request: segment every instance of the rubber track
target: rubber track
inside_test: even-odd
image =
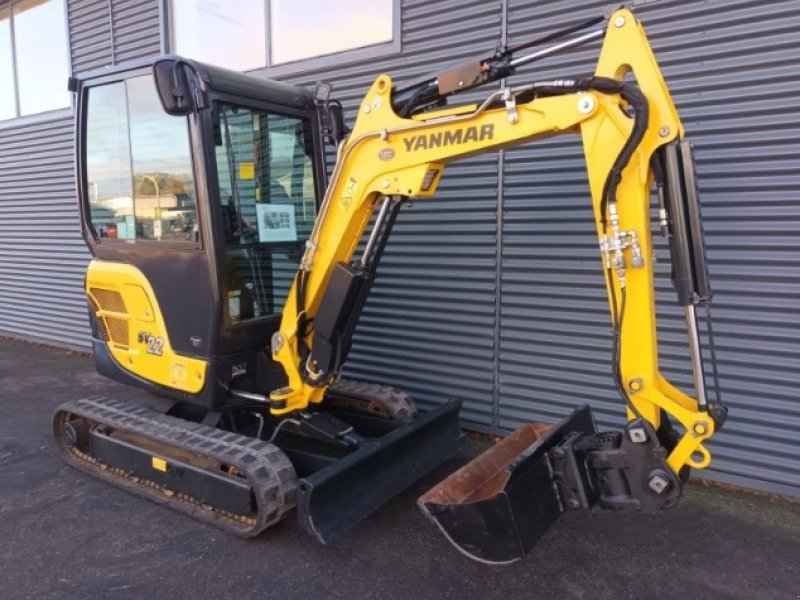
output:
[[[141,406],[110,398],[94,397],[66,403],[57,408],[53,421],[55,443],[64,460],[73,467],[134,494],[150,499],[239,537],[251,537],[282,520],[295,505],[297,481],[294,469],[286,455],[275,445],[259,440],[155,412]],[[203,504],[183,494],[176,493],[160,485],[107,465],[74,448],[68,448],[62,443],[61,426],[70,419],[70,415],[86,418],[93,424],[104,424],[114,429],[128,432],[232,466],[243,475],[251,486],[257,505],[256,516],[235,515]]]
[[[385,410],[392,421],[407,422],[413,420],[416,413],[416,406],[409,394],[401,389],[386,385],[343,379],[329,386],[326,392],[326,396],[331,396],[335,403],[335,397],[348,398],[365,402],[376,402]]]

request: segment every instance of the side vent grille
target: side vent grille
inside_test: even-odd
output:
[[[90,293],[95,299],[101,310],[120,313],[128,313],[122,297],[117,291],[98,288],[90,288]]]
[[[107,329],[109,337],[115,344],[129,346],[128,320],[106,316],[103,320]]]
[[[128,348],[129,344],[129,331],[126,306],[122,297],[117,291],[93,287],[89,289],[88,300],[94,312],[104,341]],[[119,313],[119,317],[105,314],[110,312]]]

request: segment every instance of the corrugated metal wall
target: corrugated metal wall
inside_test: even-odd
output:
[[[72,117],[60,110],[52,116],[44,115],[18,123],[11,121],[0,123],[0,333],[67,347],[89,347],[89,333],[86,306],[82,291],[83,275],[89,256],[81,238],[76,206],[74,182]],[[69,0],[67,5],[73,72],[78,73],[124,60],[157,54],[160,49],[158,0],[116,0],[112,3],[98,0]]]
[[[161,46],[159,0],[68,0],[68,8],[73,67],[73,72],[77,74],[101,67],[159,54]]]
[[[72,55],[72,65],[74,74],[84,72],[107,65],[114,64],[114,30],[108,2],[96,0],[68,0],[69,30]]]
[[[117,63],[159,54],[161,48],[159,10],[160,0],[111,0],[111,10],[113,26],[114,56]]]
[[[81,293],[83,272],[88,256],[81,238],[74,202],[75,197],[72,152],[72,118],[63,117],[15,127],[4,126],[0,131],[0,335],[6,333],[55,345],[88,346],[87,312]]]
[[[716,437],[714,473],[729,481],[747,480],[769,489],[800,495],[800,393],[800,194],[800,121],[797,108],[788,101],[800,84],[796,60],[800,53],[800,4],[796,2],[737,2],[722,3],[713,10],[709,6],[686,7],[687,30],[682,40],[672,33],[667,11],[654,11],[654,27],[667,48],[668,76],[677,80],[677,101],[696,146],[712,279],[715,292],[714,312],[722,389],[733,414],[726,430]],[[691,58],[690,47],[703,44],[702,62]]]
[[[608,320],[579,140],[562,137],[504,153],[475,158],[449,168],[436,199],[419,203],[402,213],[358,332],[347,374],[402,385],[425,407],[457,395],[465,400],[464,420],[484,430],[501,431],[528,420],[557,420],[576,402],[592,402],[603,425],[619,425],[623,411],[610,384]],[[800,403],[796,391],[800,369],[800,197],[800,124],[792,97],[798,87],[800,8],[796,0],[777,2],[662,0],[636,3],[696,149],[712,279],[716,294],[714,311],[722,392],[733,413],[726,428],[710,445],[715,458],[709,477],[800,497],[800,450],[795,433],[800,425]],[[86,257],[79,239],[73,201],[70,122],[65,120],[0,131],[0,331],[71,345],[84,345],[88,338],[79,283]],[[402,1],[402,53],[280,77],[306,85],[321,79],[332,81],[352,120],[361,95],[380,71],[405,82],[462,59],[489,53],[501,38],[515,44],[597,13],[607,2],[499,0],[491,1]],[[69,0],[69,10],[75,72],[159,52],[158,0],[118,0],[104,1]],[[684,329],[662,260],[658,288],[663,368],[682,387],[690,386]],[[514,82],[590,72],[598,50],[593,46],[525,70]],[[42,169],[57,176],[41,184]]]

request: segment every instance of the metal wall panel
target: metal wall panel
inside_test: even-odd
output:
[[[708,477],[800,497],[800,468],[798,376],[800,372],[800,224],[800,145],[800,123],[791,98],[800,81],[795,63],[800,51],[798,2],[687,2],[659,1],[638,7],[690,138],[695,144],[714,299],[713,310],[722,394],[731,411],[729,422],[709,446],[715,459]],[[592,402],[603,425],[619,425],[624,412],[610,383],[610,328],[579,139],[576,135],[509,152],[504,168],[500,378],[500,426],[508,428],[532,419],[554,420],[576,402]],[[685,327],[668,279],[666,247],[659,243],[658,294],[660,348],[664,373],[686,390],[691,387]],[[563,1],[546,4],[509,0],[509,33],[513,44],[546,32],[561,23],[595,15],[606,3]],[[525,71],[531,79],[590,72],[597,47],[576,52],[552,66],[540,64]]]
[[[73,73],[77,74],[114,63],[113,44],[113,30],[110,10],[111,2],[96,0],[68,0],[69,28]]]
[[[114,39],[115,61],[119,63],[159,54],[161,46],[160,34],[160,17],[159,0],[112,0],[111,5]]]
[[[160,53],[161,44],[159,0],[68,0],[68,9],[73,72],[77,74],[105,66],[156,55]]]
[[[8,334],[59,346],[84,347],[88,345],[88,321],[85,300],[81,292],[83,275],[88,255],[82,240],[76,211],[72,154],[72,118],[62,118],[0,129],[0,335]]]

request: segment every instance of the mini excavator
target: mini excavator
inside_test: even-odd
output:
[[[237,73],[174,56],[93,73],[69,83],[77,98],[76,134],[78,195],[85,240],[93,256],[85,277],[97,369],[101,374],[152,393],[144,403],[99,396],[61,404],[53,418],[54,441],[68,465],[241,537],[254,536],[296,510],[299,523],[322,543],[332,540],[455,453],[463,444],[457,399],[420,412],[407,393],[389,386],[341,379],[341,371],[393,225],[410,200],[432,201],[449,162],[562,134],[581,135],[611,318],[610,370],[628,419],[623,431],[598,431],[589,406],[580,407],[554,427],[531,423],[515,431],[418,499],[421,509],[462,553],[485,563],[507,563],[521,558],[565,510],[656,512],[677,503],[690,468],[705,469],[712,459],[705,443],[725,422],[725,405],[707,400],[697,312],[711,301],[692,151],[644,32],[632,12],[624,9],[591,21],[405,85],[380,74],[362,99],[352,131],[345,128],[342,108],[323,83],[315,91]],[[656,188],[662,233],[668,238],[674,286],[686,316],[695,398],[674,387],[658,370],[649,192]],[[602,38],[595,74],[511,86],[507,81],[520,66]],[[452,104],[461,93],[494,83],[483,102]],[[337,146],[336,162],[327,178],[325,143]],[[546,44],[535,52],[520,56],[522,50]]]

